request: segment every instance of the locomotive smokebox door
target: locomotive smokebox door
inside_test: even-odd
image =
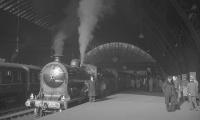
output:
[[[65,81],[65,73],[62,69],[62,68],[57,65],[49,65],[51,66],[47,66],[45,70],[42,72],[44,72],[43,75],[43,79],[44,81],[49,87],[56,88],[62,85]]]
[[[41,77],[40,75],[41,81],[41,87],[42,87],[44,91],[44,95],[49,96],[53,96],[51,95],[57,96],[61,97],[59,96],[64,95],[67,101],[68,99],[69,101],[70,97],[68,93],[67,87],[68,83],[68,72],[66,68],[63,64],[58,61],[60,61],[58,56],[55,57],[55,61],[48,64],[44,66],[41,72]]]

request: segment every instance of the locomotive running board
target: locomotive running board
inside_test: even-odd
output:
[[[82,100],[86,99],[86,97],[78,97],[80,98],[75,98],[68,101],[68,103],[70,103]]]

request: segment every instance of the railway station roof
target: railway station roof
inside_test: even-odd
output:
[[[132,68],[129,66],[138,65],[143,64],[147,67],[148,66],[156,63],[156,62],[153,57],[146,52],[136,46],[130,44],[119,42],[111,42],[113,43],[108,43],[100,45],[93,49],[88,52],[85,58],[84,62],[93,64],[97,66],[108,68],[112,68],[125,69],[125,70],[129,69],[133,69],[133,66]]]
[[[120,0],[110,0],[109,2],[105,0],[112,5],[110,12],[98,21],[98,26],[93,32],[93,41],[91,41],[87,49],[89,56],[87,60],[96,64],[101,63],[109,64],[111,62],[115,61],[120,62],[122,67],[126,63],[130,62],[139,64],[138,62],[142,63],[155,61],[168,73],[182,73],[190,71],[195,71],[199,70],[200,33],[200,2],[197,0]],[[0,16],[1,20],[0,25],[0,57],[10,61],[15,57],[15,61],[28,64],[44,65],[51,60],[53,39],[55,38],[55,34],[61,29],[67,33],[68,39],[65,40],[63,54],[65,61],[69,63],[72,58],[79,58],[79,53],[78,32],[79,20],[77,16],[77,10],[79,6],[79,0],[0,0]],[[125,45],[125,47],[121,47],[120,45]],[[142,59],[138,56],[144,56]],[[124,58],[122,62],[120,58]]]

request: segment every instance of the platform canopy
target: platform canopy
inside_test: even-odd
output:
[[[94,49],[95,52],[91,52],[89,56],[86,58],[86,62],[92,62],[96,64],[106,63],[114,67],[117,65],[121,66],[125,63],[137,64],[149,61],[149,57],[142,53],[138,48],[140,48],[152,56],[165,72],[172,75],[175,74],[186,73],[200,70],[200,23],[200,0],[105,0],[106,9],[98,20],[97,25],[92,32],[93,36],[93,39],[88,46],[87,51]],[[0,58],[2,58],[6,61],[11,61],[29,64],[40,65],[42,66],[53,60],[49,57],[53,55],[52,45],[55,37],[60,30],[68,36],[64,42],[63,59],[64,62],[68,63],[75,58],[80,58],[79,43],[78,39],[79,37],[78,29],[80,24],[80,20],[77,13],[80,6],[80,0],[0,0],[0,16],[1,20],[0,25]],[[103,45],[112,42],[122,42],[131,44],[138,47],[133,53],[130,47],[119,47],[111,47],[107,48],[107,46],[116,46],[111,44]],[[143,55],[144,60],[140,59]],[[101,50],[101,44],[104,50]],[[96,48],[93,46],[100,46]],[[126,60],[121,60],[123,58]]]
[[[102,67],[106,67],[124,69],[130,69],[136,66],[138,67],[142,67],[150,65],[156,63],[156,61],[149,54],[138,47],[131,44],[119,42],[110,42],[112,43],[108,43],[100,45],[93,49],[89,51],[86,55],[84,62],[87,63],[93,64]]]

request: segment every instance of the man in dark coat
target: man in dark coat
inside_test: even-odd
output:
[[[91,102],[95,102],[96,91],[95,88],[95,80],[93,76],[92,75],[89,81],[89,89],[88,94],[90,103]]]
[[[174,102],[177,102],[176,107],[176,109],[180,109],[180,95],[181,97],[180,93],[181,95],[180,88],[180,82],[177,76],[174,76],[172,77],[175,89],[176,92],[173,97],[175,98],[173,99],[178,99]]]
[[[190,81],[187,86],[188,88],[188,92],[189,102],[191,106],[191,108],[189,109],[194,110],[192,109],[199,110],[200,109],[197,104],[196,97],[197,99],[198,93],[198,83],[194,81],[196,80],[193,78],[191,78]]]
[[[165,82],[163,84],[162,89],[165,97],[165,101],[166,107],[168,112],[173,111],[175,111],[175,107],[177,103],[176,92],[172,79],[172,78],[170,75]]]

